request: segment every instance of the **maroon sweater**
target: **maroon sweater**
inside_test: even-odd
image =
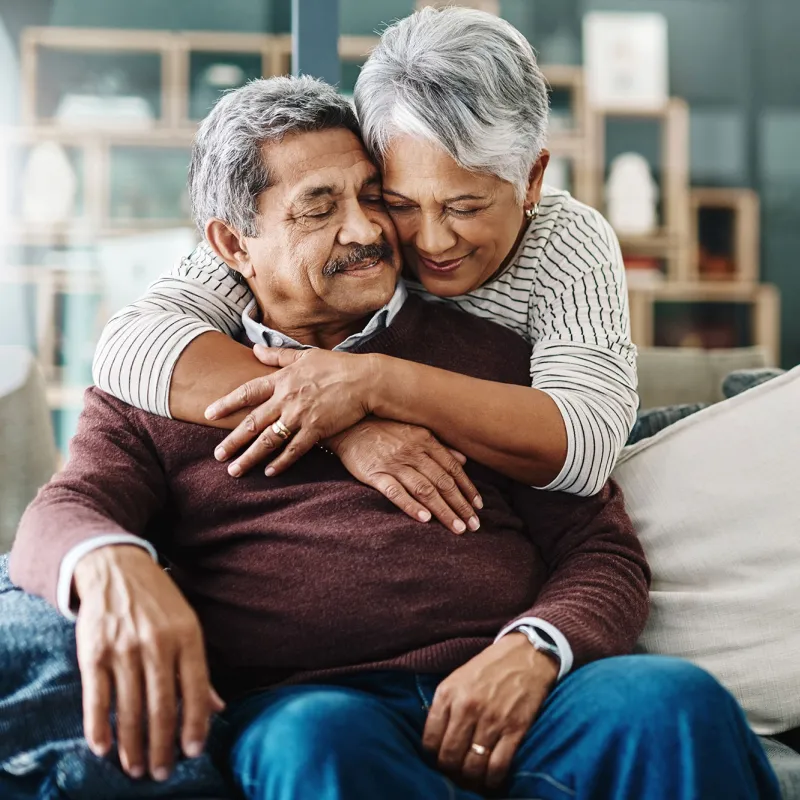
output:
[[[227,698],[258,687],[370,667],[450,672],[489,645],[503,626],[519,616],[538,616],[558,627],[570,642],[577,666],[597,658],[630,652],[647,619],[649,573],[642,550],[626,514],[620,489],[611,481],[598,496],[588,498],[531,489],[471,461],[466,468],[484,500],[481,530],[457,537],[435,521],[426,525],[413,521],[374,490],[352,479],[336,457],[316,448],[282,476],[266,479],[260,470],[235,481],[211,455],[226,432],[158,417],[128,406],[96,389],[89,389],[67,467],[44,488],[23,517],[11,556],[10,575],[19,586],[54,603],[60,559],[77,543],[100,534],[127,532],[147,537],[173,567],[173,577],[201,618],[215,684]],[[519,336],[491,322],[411,297],[389,328],[361,346],[360,352],[379,352],[494,381],[528,385],[530,348]]]

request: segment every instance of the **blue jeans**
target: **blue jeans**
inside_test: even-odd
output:
[[[708,674],[685,661],[655,656],[628,656],[599,661],[579,669],[557,685],[516,753],[507,785],[499,796],[513,798],[609,800],[693,800],[707,798],[780,800],[776,779],[757,738],[750,730],[736,701]],[[443,676],[395,672],[370,672],[320,685],[293,686],[252,695],[230,706],[226,714],[233,741],[228,762],[234,779],[248,800],[363,800],[477,800],[479,795],[459,788],[437,770],[421,745],[421,735],[435,690]]]

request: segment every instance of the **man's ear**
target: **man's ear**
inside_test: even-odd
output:
[[[541,196],[544,174],[550,159],[550,154],[548,150],[543,149],[539,157],[532,167],[529,178],[529,182],[524,205],[532,207],[541,200]]]
[[[225,222],[217,218],[213,218],[205,224],[205,237],[214,251],[229,267],[238,272],[246,279],[254,278],[254,271],[247,248],[246,240],[242,235]]]

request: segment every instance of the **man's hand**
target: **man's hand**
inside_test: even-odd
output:
[[[281,473],[319,442],[346,430],[369,414],[367,403],[373,373],[374,357],[319,349],[298,350],[269,348],[258,345],[254,349],[256,356],[266,365],[281,368],[273,374],[252,380],[209,406],[206,412],[207,419],[217,419],[251,407],[249,414],[223,441],[214,453],[218,460],[225,461],[248,444],[249,448],[228,466],[230,474],[239,477],[283,448],[282,453],[268,465],[268,475]],[[286,442],[273,431],[272,426],[279,419],[291,433],[291,438]]]
[[[496,788],[502,784],[518,746],[537,716],[540,708],[557,679],[558,667],[555,660],[535,649],[523,634],[512,633],[503,637],[449,676],[438,686],[428,717],[423,736],[423,746],[437,756],[439,769],[469,786]],[[469,748],[474,743],[486,748],[485,755],[478,755]]]
[[[116,702],[119,754],[123,769],[134,778],[143,777],[147,769],[156,780],[166,780],[172,767],[177,723],[177,694],[183,698],[181,748],[188,757],[197,757],[203,750],[211,714],[225,707],[209,683],[202,633],[197,617],[174,583],[141,547],[113,545],[94,550],[80,560],[74,574],[74,587],[81,602],[76,627],[77,652],[83,687],[84,732],[92,752],[101,757],[111,748],[112,736],[109,720],[113,692]],[[148,719],[149,758],[144,754],[144,708]]]
[[[473,508],[482,508],[482,501],[474,485],[462,469],[466,459],[463,455],[444,446],[427,429],[393,421],[368,418],[325,442],[355,478],[379,491],[410,517],[423,522],[428,522],[433,514],[448,529],[458,534],[479,529],[479,521]]]

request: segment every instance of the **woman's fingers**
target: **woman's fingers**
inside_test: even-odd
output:
[[[416,467],[404,466],[398,469],[395,476],[408,492],[413,497],[448,529],[458,534],[463,534],[467,529],[467,524],[442,496],[437,487],[437,483],[443,483],[441,476],[447,475],[431,458],[427,462]],[[434,474],[433,482],[427,475]]]
[[[377,473],[367,481],[371,486],[379,491],[391,502],[410,517],[421,522],[427,522],[431,520],[432,516],[431,512],[413,498],[396,478],[386,473]]]
[[[214,453],[216,460],[225,461],[248,445],[248,449],[233,461],[228,467],[228,471],[234,478],[243,475],[255,466],[265,461],[273,452],[281,447],[285,442],[271,427],[280,417],[280,410],[274,402],[267,402],[256,408],[252,409],[245,419],[217,446]]]
[[[315,434],[302,429],[302,430],[284,443],[284,448],[280,455],[270,463],[265,471],[266,477],[272,477],[283,472],[307,453],[317,444],[317,438]]]
[[[213,403],[207,408],[205,413],[206,419],[213,420],[228,416],[244,409],[260,405],[264,403],[271,398],[274,392],[274,384],[271,376],[262,376],[246,383]]]
[[[440,491],[451,506],[467,523],[470,530],[477,530],[477,521],[473,508],[482,508],[482,500],[477,489],[464,470],[463,465],[450,450],[437,442],[434,446],[430,447],[428,451],[429,456],[452,478],[454,485],[450,486],[449,482],[442,478],[444,487],[440,486]]]

